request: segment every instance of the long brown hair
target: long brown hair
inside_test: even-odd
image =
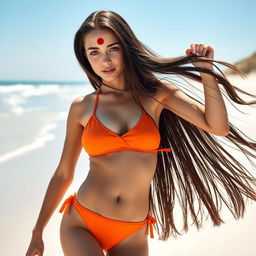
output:
[[[150,187],[149,206],[149,211],[157,220],[156,228],[160,240],[167,240],[170,235],[176,236],[181,234],[174,222],[174,213],[175,201],[178,197],[183,216],[183,230],[188,232],[188,211],[197,229],[201,228],[204,209],[206,208],[214,225],[219,225],[225,222],[221,219],[220,211],[223,201],[235,218],[239,218],[244,215],[245,207],[245,198],[256,200],[255,186],[256,180],[250,172],[226,150],[214,136],[186,121],[168,109],[164,108],[160,116],[159,129],[161,137],[160,147],[170,147],[172,152],[158,152],[156,171]],[[214,63],[222,64],[244,76],[240,70],[231,64],[223,61],[205,58],[194,55],[174,58],[161,58],[154,53],[148,47],[138,40],[125,20],[115,12],[107,10],[103,10],[91,13],[76,32],[74,40],[74,49],[76,57],[95,90],[101,86],[102,80],[92,69],[86,57],[83,41],[85,34],[95,29],[110,29],[118,38],[122,47],[126,64],[125,74],[126,88],[132,90],[134,99],[139,94],[153,97],[160,86],[167,86],[156,76],[160,74],[178,75],[202,83],[202,78],[194,72],[206,73],[215,77],[218,84],[222,84],[225,91],[230,99],[238,104],[247,105],[254,105],[256,101],[245,101],[238,95],[237,91],[255,98],[256,96],[249,93],[232,85],[221,71]],[[230,131],[228,135],[222,137],[237,147],[247,158],[250,156],[256,158],[255,154],[248,150],[255,150],[256,142],[249,138],[230,122]],[[206,68],[193,67],[192,65],[185,65],[197,61],[212,63],[219,70],[221,74]],[[198,212],[195,208],[194,202],[198,203]],[[185,93],[190,97],[199,102],[189,93]],[[219,188],[224,188],[226,195]]]

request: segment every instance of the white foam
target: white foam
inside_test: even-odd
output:
[[[3,99],[3,103],[4,102],[10,106],[8,113],[9,112],[10,112],[14,114],[19,114],[17,115],[23,114],[24,110],[24,108],[19,105],[26,103],[25,102],[27,101],[22,97],[21,97],[18,95],[15,94]]]
[[[17,85],[5,86],[0,86],[0,93],[6,93],[19,92],[21,91],[28,90],[34,87],[33,85],[29,84],[15,84]]]
[[[89,88],[83,85],[60,85],[56,84],[38,85],[29,85],[17,84],[10,86],[0,86],[0,100],[4,105],[0,109],[2,114],[7,112],[19,115],[23,114],[27,109],[25,105],[29,100],[30,98],[34,97],[38,97],[51,96],[56,97],[60,99],[70,100],[84,93],[85,94],[91,90]]]
[[[0,156],[0,163],[2,163],[19,156],[27,153],[33,150],[44,146],[48,140],[49,141],[55,139],[55,136],[50,131],[54,130],[57,126],[57,121],[65,120],[67,117],[67,112],[59,112],[58,114],[54,115],[54,117],[48,120],[47,125],[43,126],[39,132],[37,138],[36,136],[32,142],[32,143],[24,145]]]
[[[58,127],[56,123],[51,123],[42,128],[38,136],[39,137],[36,137],[32,143],[24,145],[16,149],[1,156],[0,157],[0,163],[6,162],[7,161],[13,158],[17,157],[35,149],[42,147],[46,144],[46,142],[54,139],[56,137],[51,133],[48,132]]]
[[[22,96],[24,97],[39,96],[47,95],[59,93],[61,90],[61,86],[55,85],[41,85],[39,86],[34,86],[28,90],[24,90],[21,95]]]

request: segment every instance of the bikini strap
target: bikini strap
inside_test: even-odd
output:
[[[98,102],[99,95],[101,91],[101,87],[99,87],[97,93],[95,102],[94,107],[93,114],[95,114]]]

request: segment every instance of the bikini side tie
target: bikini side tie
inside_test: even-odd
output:
[[[150,237],[153,238],[154,238],[153,229],[153,224],[156,224],[156,222],[155,218],[151,217],[153,216],[148,216],[148,223],[150,230]],[[147,235],[148,233],[148,226],[147,228]]]
[[[70,205],[73,204],[74,196],[75,198],[76,194],[75,192],[74,195],[69,196],[64,202],[61,207],[59,211],[61,213],[62,213],[64,209],[64,215],[65,217],[68,212]]]

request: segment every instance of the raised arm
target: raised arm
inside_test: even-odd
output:
[[[212,76],[204,73],[200,73],[204,89],[205,101],[205,105],[200,104],[195,100],[191,98],[184,93],[178,88],[174,85],[167,81],[163,80],[163,83],[167,85],[167,87],[159,89],[158,96],[161,102],[166,105],[168,109],[169,109],[184,119],[210,133],[221,136],[227,136],[229,133],[229,125],[228,116],[224,101],[222,97],[221,92],[217,83],[216,79]],[[214,57],[214,49],[209,45],[198,43],[194,43],[196,44],[191,44],[189,48],[185,51],[187,55],[195,54],[212,60]],[[212,64],[204,62],[191,62],[196,67],[205,68],[213,70]]]
[[[204,83],[205,97],[205,105],[201,104],[188,96],[175,85],[165,80],[160,80],[168,87],[159,89],[157,93],[157,98],[161,103],[165,104],[165,107],[187,121],[204,130],[215,135],[222,136],[228,135],[229,131],[229,126],[227,113],[224,102],[217,84],[212,77],[207,75],[201,74]]]
[[[37,221],[33,229],[32,234],[32,238],[29,247],[27,251],[26,256],[38,255],[42,255],[43,249],[43,244],[42,237],[43,231],[53,213],[62,199],[66,191],[72,182],[74,174],[76,163],[81,151],[82,146],[80,141],[83,128],[79,121],[80,112],[81,106],[81,96],[72,102],[69,112],[67,120],[66,131],[66,135],[63,149],[60,161],[52,177],[47,188]]]

